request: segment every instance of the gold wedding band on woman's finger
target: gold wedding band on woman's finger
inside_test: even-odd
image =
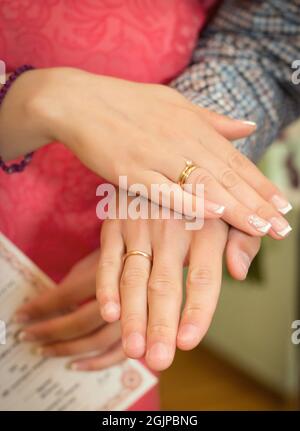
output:
[[[138,250],[134,250],[127,252],[123,257],[123,263],[125,263],[126,259],[131,256],[141,256],[147,258],[151,263],[152,261],[152,255],[149,254],[145,252]]]
[[[198,169],[203,169],[190,160],[185,160],[186,165],[182,171],[181,172],[178,179],[177,184],[183,189],[185,184],[186,184],[188,179],[193,172]],[[221,217],[224,212],[225,208],[224,206],[211,201],[205,199],[205,212],[206,216],[209,214],[210,218],[212,213],[216,215],[218,216],[216,217]]]
[[[183,187],[186,182],[193,171],[199,167],[192,162],[193,161],[187,160],[186,161],[186,165],[185,167],[180,174],[177,182],[180,187]]]

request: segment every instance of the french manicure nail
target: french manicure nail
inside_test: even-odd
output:
[[[272,203],[279,212],[284,215],[288,213],[292,208],[292,206],[286,199],[281,196],[277,195],[274,195],[271,199],[271,201]]]
[[[223,214],[225,210],[225,206],[220,205],[212,202],[206,202],[206,208],[207,210],[219,215]]]
[[[271,227],[271,223],[270,223],[256,215],[250,215],[248,218],[248,223],[258,231],[263,233],[267,233],[270,229]]]
[[[270,219],[272,226],[272,227],[277,234],[282,237],[286,237],[292,230],[292,229],[288,222],[283,218],[278,217],[274,217]]]
[[[243,120],[242,122],[247,125],[248,125],[252,126],[256,128],[257,126],[256,122],[251,121],[247,120]]]
[[[225,206],[217,206],[219,207],[215,209],[214,212],[214,213],[219,214],[220,214],[220,215],[224,213],[225,209]]]
[[[292,228],[289,224],[289,226],[282,230],[283,231],[277,232],[278,234],[279,235],[283,237],[286,237],[292,230]]]

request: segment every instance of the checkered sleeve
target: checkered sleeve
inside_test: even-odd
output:
[[[257,161],[263,152],[283,128],[300,115],[300,73],[293,69],[293,62],[300,70],[300,0],[225,0],[201,35],[190,65],[183,73],[169,84],[195,103],[234,118],[256,121],[258,127],[256,133],[248,139],[236,141],[236,147],[253,160]]]

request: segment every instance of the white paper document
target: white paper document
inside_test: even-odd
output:
[[[12,321],[12,315],[19,305],[44,289],[52,288],[56,285],[9,241],[0,232],[0,381],[0,411],[13,411],[17,410],[30,411],[34,410],[43,411],[50,411],[71,410],[75,411],[90,410],[125,410],[157,383],[157,379],[141,364],[137,361],[127,360],[118,365],[99,372],[78,372],[65,369],[69,358],[45,358],[32,354],[30,343],[19,343],[15,337],[20,327]]]

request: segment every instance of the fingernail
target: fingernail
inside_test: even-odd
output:
[[[22,341],[20,342],[27,341],[34,341],[36,338],[33,334],[28,332],[22,331],[17,335],[17,337],[18,341]]]
[[[105,305],[102,309],[102,314],[105,319],[119,319],[120,315],[120,305],[114,302],[109,302],[105,304]]]
[[[206,209],[209,211],[219,215],[223,214],[225,210],[225,206],[220,205],[212,202],[206,202]]]
[[[288,222],[284,219],[280,217],[274,217],[270,219],[272,226],[272,227],[277,234],[282,237],[286,237],[292,230],[292,229]]]
[[[123,344],[124,349],[128,354],[137,355],[141,355],[144,353],[145,347],[145,339],[141,334],[137,332],[133,332],[126,337],[124,341],[124,346]]]
[[[251,264],[251,260],[247,253],[240,251],[239,254],[239,259],[240,265],[245,277],[246,277],[249,270],[250,264]]]
[[[271,223],[270,223],[256,215],[250,215],[248,218],[248,223],[258,231],[263,233],[267,233],[271,227]]]
[[[184,324],[180,329],[178,334],[178,338],[179,338],[181,343],[186,344],[188,344],[194,342],[198,339],[199,335],[199,330],[195,325],[191,324]]]
[[[66,365],[66,368],[73,371],[80,371],[87,370],[90,368],[87,365],[87,364],[75,362],[74,362]]]
[[[147,353],[147,358],[150,360],[155,361],[159,360],[157,361],[163,362],[169,359],[169,350],[165,343],[159,342],[157,342],[151,347]]]
[[[247,120],[242,120],[243,123],[247,125],[249,125],[253,127],[257,128],[257,126],[256,122],[251,121]]]
[[[271,201],[277,210],[284,215],[286,214],[292,209],[292,205],[284,198],[283,197],[278,195],[274,195],[271,199]]]
[[[15,314],[12,319],[14,323],[26,323],[30,320],[30,316],[24,313],[15,313]]]

